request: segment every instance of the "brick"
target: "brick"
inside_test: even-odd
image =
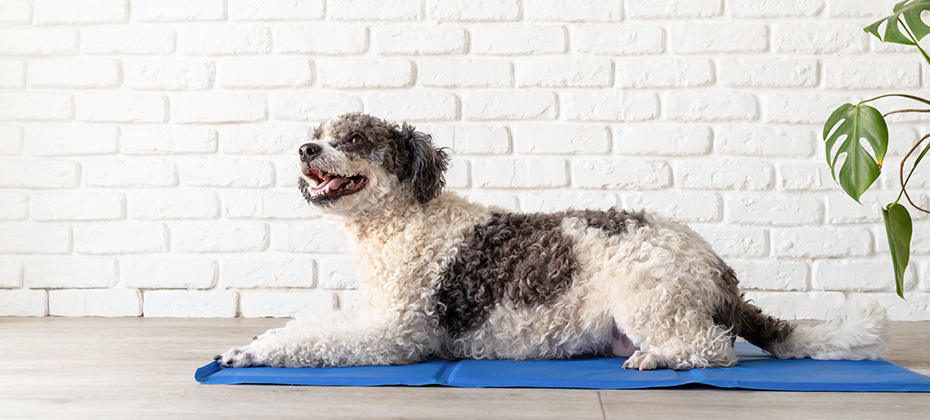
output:
[[[16,23],[25,24],[30,23],[32,16],[32,6],[29,0],[0,0],[0,23]]]
[[[690,227],[711,244],[713,250],[722,257],[759,257],[768,256],[768,233],[762,228],[735,228],[713,225],[694,225]]]
[[[868,229],[864,228],[805,227],[801,228],[777,229],[772,231],[774,254],[778,256],[801,258],[820,258],[839,257],[846,258],[851,257],[868,256],[872,254],[873,239]]]
[[[205,289],[213,287],[216,283],[217,269],[217,262],[211,259],[191,258],[179,258],[173,255],[169,258],[131,257],[119,257],[121,285],[125,287],[147,289]]]
[[[89,186],[98,187],[167,187],[177,185],[178,181],[177,169],[173,161],[162,159],[106,159],[104,160],[97,160],[87,164],[85,170],[84,183]]]
[[[465,161],[451,161],[449,167],[445,173],[446,187],[451,188],[467,188],[471,186],[470,178],[471,180],[469,162]]]
[[[573,161],[571,167],[571,178],[574,186],[586,189],[617,190],[632,189],[636,190],[665,188],[671,185],[672,177],[671,169],[666,161],[608,159],[604,159],[582,159]]]
[[[226,26],[179,26],[179,42],[178,51],[187,55],[228,55],[263,54],[271,52],[272,36],[270,29],[263,26],[230,25]]]
[[[925,321],[930,320],[930,295],[912,293],[907,295],[907,300],[902,299],[894,293],[868,293],[868,297],[878,302],[882,307],[886,308],[888,319],[891,321]]]
[[[572,2],[565,2],[557,0],[536,0],[524,4],[524,10],[525,18],[530,21],[560,21],[589,23],[587,22],[609,21],[616,22],[621,20],[623,16],[622,11],[623,7],[622,2],[611,0],[588,0]]]
[[[217,158],[191,158],[180,162],[180,168],[181,184],[186,185],[214,187],[265,188],[274,184],[274,167],[270,162],[253,160]]]
[[[74,239],[75,251],[80,254],[103,255],[134,254],[164,252],[168,251],[168,230],[164,224],[147,222],[120,222],[109,224],[88,224],[75,226]]]
[[[593,58],[529,58],[516,61],[516,78],[518,86],[551,87],[604,87],[611,86],[613,69],[611,61],[607,59]]]
[[[513,65],[508,61],[489,59],[427,59],[420,60],[418,75],[418,83],[430,87],[482,87],[489,88],[513,86]]]
[[[608,153],[610,146],[610,130],[604,126],[590,125],[538,124],[518,125],[514,127],[514,147],[516,153],[525,154],[581,154],[590,153],[599,154]]]
[[[46,120],[53,121],[69,121],[73,119],[75,114],[74,98],[68,94],[36,92],[15,92],[7,91],[0,93],[0,120],[13,120],[36,121]]]
[[[240,258],[223,261],[220,267],[220,280],[225,287],[232,288],[312,288],[316,285],[314,260],[306,258],[269,257],[265,257],[258,259]]]
[[[171,54],[175,51],[177,43],[177,34],[174,28],[154,26],[86,26],[81,28],[81,51],[86,54],[127,55]]]
[[[525,212],[553,212],[574,209],[587,209],[606,210],[617,206],[619,202],[619,197],[615,194],[602,192],[582,191],[577,192],[563,193],[534,193],[521,195],[521,210]]]
[[[134,317],[142,315],[142,292],[137,290],[115,289],[107,290],[57,290],[49,292],[49,315],[54,316],[81,317],[89,316],[102,317]]]
[[[473,164],[473,175],[477,188],[502,188],[506,189],[523,188],[546,188],[567,186],[569,182],[566,162],[562,159],[546,158],[539,158],[530,160],[510,158],[506,159],[488,159],[476,160]]]
[[[845,0],[839,1],[833,0],[828,3],[827,14],[832,17],[858,17],[877,18],[880,16],[885,16],[891,13],[893,5],[899,2],[898,0],[883,0],[879,1],[871,0]]]
[[[678,53],[757,53],[767,51],[769,34],[767,27],[761,24],[736,22],[709,24],[684,24],[671,26],[670,44]]]
[[[530,119],[555,119],[557,112],[556,96],[552,93],[543,91],[523,90],[507,90],[503,91],[468,92],[463,100],[463,115],[466,120],[507,120]]]
[[[359,286],[359,279],[355,272],[352,261],[346,258],[332,257],[318,259],[318,271],[320,287],[325,290],[356,290]]]
[[[144,291],[143,296],[143,316],[148,317],[206,318],[231,318],[236,316],[238,299],[238,293],[231,291],[203,291],[158,290],[154,291]]]
[[[242,154],[246,155],[263,154],[280,154],[293,153],[296,160],[296,153],[299,146],[306,142],[310,135],[310,127],[306,125],[265,123],[267,124],[225,126],[219,128],[219,135],[222,151],[227,154]]]
[[[471,32],[472,52],[479,55],[517,55],[561,53],[566,51],[567,38],[564,29],[558,26],[542,25],[486,25],[472,28]]]
[[[20,288],[23,284],[23,260],[16,258],[5,258],[0,258],[0,289],[7,288]]]
[[[738,160],[728,159],[724,160],[692,159],[692,160],[675,162],[676,185],[688,189],[728,189],[757,191],[771,189],[773,182],[774,170],[771,164],[762,161],[750,160]]]
[[[321,24],[319,25],[282,25],[274,27],[274,51],[281,53],[292,53],[330,55],[346,55],[361,54],[368,50],[368,32],[365,27],[344,25]]]
[[[118,128],[114,126],[67,126],[29,126],[25,133],[25,148],[27,153],[34,156],[66,156],[112,154],[117,152],[119,133]]]
[[[757,120],[760,114],[758,100],[755,95],[746,92],[722,90],[678,92],[669,93],[667,97],[667,110],[668,118],[675,121],[694,122],[700,121],[710,122],[749,121]]]
[[[709,153],[711,148],[711,132],[708,128],[698,127],[666,126],[639,126],[619,129],[615,150],[620,154],[681,156],[698,155],[704,155]]]
[[[107,288],[116,285],[118,278],[118,268],[116,259],[101,257],[67,257],[28,259],[25,264],[25,286],[34,289],[42,288],[47,289],[76,288]]]
[[[76,29],[60,27],[43,27],[5,25],[0,28],[0,54],[5,55],[72,55],[78,53],[78,33]]]
[[[746,298],[753,300],[755,304],[762,308],[764,313],[786,320],[805,319],[815,319],[820,320],[836,318],[837,310],[845,304],[846,300],[844,294],[837,292],[769,292],[753,291],[746,293]]]
[[[272,97],[272,116],[276,119],[291,121],[320,121],[349,112],[359,112],[363,110],[363,102],[356,96],[339,93],[323,92],[301,92],[299,93],[288,93],[278,94]]]
[[[257,251],[262,251],[268,248],[268,226],[264,223],[239,222],[235,223],[224,222],[206,223],[192,223],[179,224],[172,227],[172,233],[173,249],[186,253],[248,252]]]
[[[585,25],[572,28],[571,37],[571,48],[578,52],[588,54],[615,55],[633,55],[658,54],[665,51],[665,33],[661,26],[633,25]]]
[[[571,92],[561,95],[563,118],[570,120],[593,121],[607,121],[611,122],[624,121],[628,122],[649,120],[657,118],[659,114],[659,108],[658,97],[652,93],[601,91],[585,91],[583,92]]]
[[[228,5],[228,15],[231,20],[254,21],[299,20],[307,20],[322,19],[324,15],[324,0],[304,0],[296,2],[292,0],[229,0]]]
[[[33,0],[35,18],[38,23],[47,24],[74,23],[78,24],[97,23],[119,23],[128,21],[129,12],[127,0],[85,0],[81,1],[43,0]]]
[[[26,86],[25,67],[25,62],[17,60],[2,60],[0,63],[0,88],[22,88]]]
[[[284,191],[231,191],[224,194],[225,214],[228,219],[305,219],[314,217],[315,213],[308,205],[299,191],[295,189]]]
[[[31,199],[30,211],[33,221],[85,221],[118,220],[123,218],[124,197],[122,193],[104,192],[57,192],[53,193],[35,193]]]
[[[640,58],[617,61],[617,86],[626,88],[687,87],[705,86],[714,83],[714,68],[712,62],[706,59],[691,59],[687,58],[665,59],[648,59]]]
[[[133,18],[138,21],[208,21],[223,20],[225,13],[223,0],[131,0],[132,14]]]
[[[124,126],[120,128],[121,134],[122,153],[128,155],[166,155],[212,153],[216,152],[218,147],[218,135],[216,130],[202,127],[184,126]]]
[[[226,93],[212,92],[210,93],[181,95],[173,98],[171,102],[172,112],[172,120],[177,123],[222,123],[260,121],[267,119],[268,115],[268,104],[264,94],[256,93]]]
[[[161,95],[153,94],[107,93],[95,93],[77,96],[77,120],[87,122],[159,123],[167,121],[167,98]]]
[[[880,291],[895,290],[895,277],[893,267],[890,258],[881,260],[869,260],[815,261],[813,265],[813,276],[812,285],[815,290],[863,291]],[[916,278],[913,267],[909,267],[905,274],[905,290],[911,290],[916,283]]]
[[[438,21],[486,21],[491,22],[514,21],[519,19],[521,15],[521,8],[518,0],[475,0],[467,2],[427,1],[427,8],[429,17]]]
[[[72,188],[78,185],[80,177],[80,167],[78,163],[68,161],[40,160],[21,160],[14,160],[0,161],[0,187],[15,188]]]
[[[810,22],[806,21],[795,23],[776,23],[772,25],[772,52],[783,54],[848,54],[861,53],[867,51],[868,39],[862,32],[862,24],[858,23],[834,22]]]
[[[818,68],[816,60],[808,59],[757,57],[721,57],[719,61],[719,80],[722,85],[737,87],[816,87],[818,83]]]
[[[762,260],[753,260],[735,259],[727,262],[735,271],[739,280],[740,288],[744,290],[765,290],[800,291],[807,290],[807,284],[810,270],[807,263],[792,261],[784,261],[768,259]]]
[[[315,313],[333,311],[337,309],[336,294],[316,291],[312,292],[295,292],[289,291],[285,292],[273,291],[243,291],[240,303],[242,316],[247,318],[268,317],[280,317],[287,318],[304,316]]]
[[[347,252],[348,248],[341,226],[334,222],[326,220],[315,220],[299,223],[276,223],[271,226],[272,250],[295,253],[339,254]]]
[[[637,210],[642,209],[655,212],[680,222],[711,222],[720,221],[722,214],[721,210],[722,205],[720,196],[716,193],[694,192],[661,192],[652,191],[632,194],[624,197],[625,207]]]
[[[328,2],[327,7],[327,14],[330,19],[339,20],[363,21],[367,20],[376,21],[384,20],[388,21],[403,20],[418,20],[422,17],[421,12],[421,0],[346,0],[337,2]]]
[[[451,148],[454,154],[491,155],[496,155],[505,154],[510,152],[511,137],[508,129],[504,126],[469,125],[465,126],[457,126],[453,128]],[[434,136],[434,142],[439,141]]]
[[[719,16],[722,11],[722,0],[629,0],[627,6],[629,16],[633,18],[701,18]]]
[[[748,2],[733,2],[728,4],[728,10],[729,14],[736,17],[748,18],[795,17],[811,17],[818,16],[824,8],[824,0],[764,0],[750,3]]]
[[[38,317],[43,317],[48,315],[48,295],[46,290],[0,290],[0,316],[10,316],[23,317],[27,316]]]
[[[318,79],[321,86],[335,88],[386,88],[411,86],[414,81],[414,67],[411,61],[404,59],[322,59],[317,61],[319,75]]]
[[[876,65],[875,60],[851,59],[828,59],[823,61],[824,87],[832,89],[867,89],[920,87],[920,63],[909,59],[905,60],[883,59],[880,66]]]
[[[468,44],[468,37],[464,28],[447,25],[418,24],[416,25],[393,25],[373,28],[373,37],[377,51],[382,55],[430,55],[461,54],[466,52]]]
[[[715,140],[714,149],[718,154],[744,156],[798,157],[799,158],[808,157],[813,154],[816,141],[814,131],[804,128],[792,128],[757,125],[747,126],[736,126],[732,125],[715,133]]]
[[[779,182],[779,189],[787,191],[818,191],[831,190],[839,187],[831,178],[829,167],[824,162],[810,163],[784,163],[779,166],[779,174],[777,178]]]
[[[816,124],[819,129],[835,108],[847,101],[845,97],[834,95],[806,94],[802,93],[782,94],[766,94],[763,100],[766,110],[767,122],[798,124]]]
[[[71,249],[71,228],[64,226],[16,225],[0,225],[0,253],[9,254],[62,254],[69,253]]]
[[[835,225],[844,224],[879,223],[883,221],[882,214],[880,209],[895,201],[898,191],[886,191],[870,190],[860,198],[860,202],[857,202],[843,192],[840,186],[830,180],[836,190],[826,195],[827,223]],[[913,197],[918,204],[923,206],[923,200]]]
[[[211,191],[189,190],[171,190],[135,191],[128,192],[127,203],[127,210],[129,217],[133,219],[150,220],[198,219],[216,219],[219,215],[219,200],[216,193]]]
[[[25,220],[28,218],[29,199],[29,195],[17,192],[4,192],[0,191],[0,220],[6,221]]]
[[[179,91],[202,90],[213,88],[213,82],[216,72],[215,64],[211,61],[206,60],[188,59],[179,60],[173,59],[134,59],[125,61],[124,67],[127,87],[137,90],[160,90]]]
[[[23,149],[23,128],[19,126],[5,125],[0,125],[0,155],[17,155],[21,153]]]
[[[727,197],[725,202],[726,210],[726,222],[732,224],[775,226],[805,226],[822,224],[824,211],[823,205],[818,199],[810,197],[759,195],[732,195]]]
[[[286,87],[299,87],[308,86],[313,83],[313,62],[307,59],[286,57],[284,58],[266,58],[254,59],[240,58],[217,61],[217,85],[221,87],[234,88],[263,88]]]
[[[371,113],[387,120],[424,121],[431,121],[452,120],[458,118],[458,102],[456,96],[450,93],[434,92],[391,92],[387,93],[375,93],[370,96],[368,102]]]

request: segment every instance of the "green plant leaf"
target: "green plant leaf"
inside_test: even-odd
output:
[[[922,11],[930,11],[930,0],[906,0],[894,5],[894,15],[883,18],[864,28],[864,30],[876,36],[883,42],[889,42],[907,45],[915,45],[915,42],[902,32],[899,24],[903,21],[907,26],[918,41],[930,33],[930,27],[922,21],[920,16]],[[884,34],[880,34],[880,27],[882,23],[887,23],[884,29]]]
[[[882,212],[893,263],[895,276],[896,291],[899,297],[904,298],[904,274],[909,261],[910,244],[912,235],[912,223],[911,218],[906,208],[900,204],[891,203]]]
[[[826,143],[826,154],[833,178],[838,181],[846,193],[858,202],[861,196],[878,177],[888,144],[888,132],[887,125],[881,113],[875,108],[865,105],[853,105],[848,103],[842,105],[833,112],[824,125],[823,136]],[[839,157],[844,154],[846,155],[837,179],[836,167]],[[859,142],[864,138],[874,152],[874,158]]]

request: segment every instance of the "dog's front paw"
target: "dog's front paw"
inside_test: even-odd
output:
[[[661,357],[655,354],[641,350],[637,350],[632,354],[622,366],[624,369],[641,370],[648,370],[663,369],[667,367],[666,364]]]
[[[231,349],[223,354],[215,356],[214,360],[224,367],[231,368],[238,368],[258,366],[264,365],[258,356],[248,348],[251,346],[244,346]]]

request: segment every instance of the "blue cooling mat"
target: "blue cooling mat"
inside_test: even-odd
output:
[[[930,392],[930,378],[883,360],[877,361],[821,361],[808,359],[782,360],[768,357],[757,348],[745,343],[736,343],[736,352],[740,358],[738,365],[730,368],[695,369],[688,371],[661,370],[651,371],[634,371],[622,369],[624,358],[581,358],[566,360],[515,361],[511,360],[432,360],[409,366],[373,366],[330,368],[224,368],[213,362],[197,370],[194,378],[199,382],[207,384],[256,384],[354,386],[404,385],[411,386],[436,385],[470,388],[499,387],[615,389],[638,389],[700,384],[723,388],[736,388],[762,390],[805,391]]]

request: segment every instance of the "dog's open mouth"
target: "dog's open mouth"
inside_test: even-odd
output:
[[[357,192],[364,188],[368,180],[365,176],[359,174],[350,176],[334,174],[310,167],[304,166],[304,174],[311,180],[315,181],[316,185],[307,189],[311,197],[334,198],[349,195]]]

